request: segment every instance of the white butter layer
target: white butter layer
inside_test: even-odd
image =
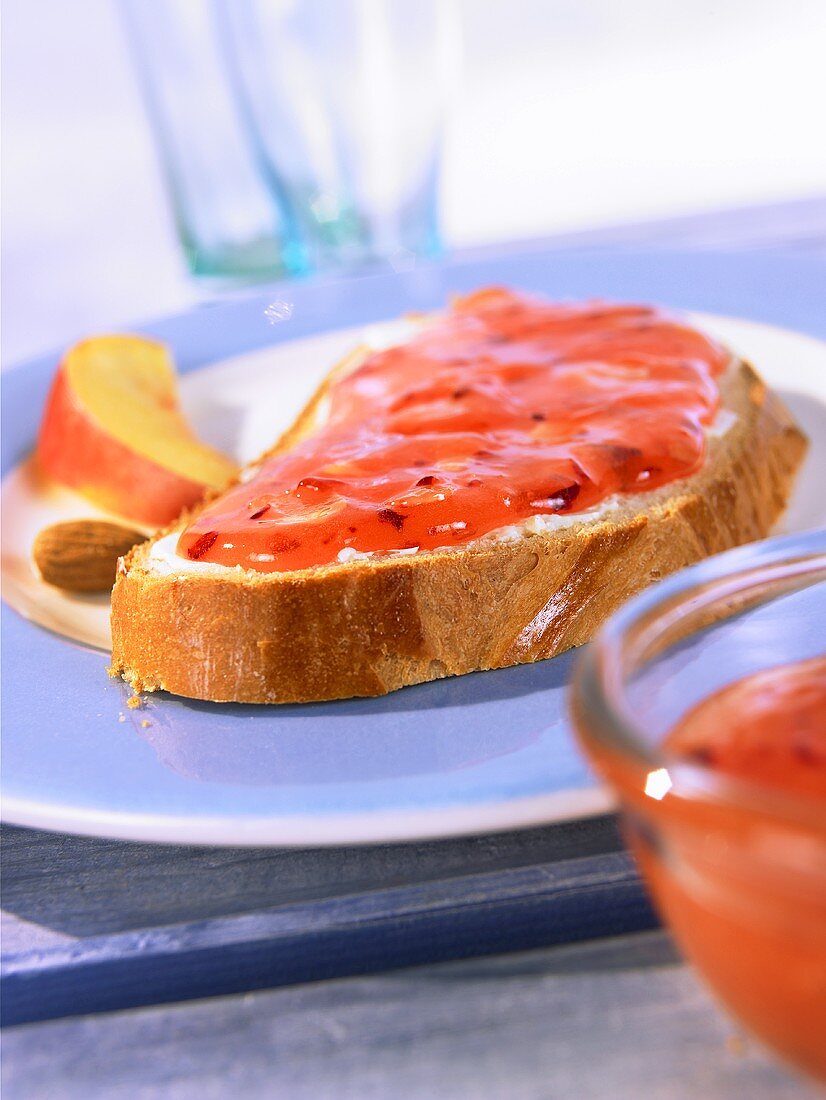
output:
[[[716,439],[722,438],[727,433],[737,420],[737,415],[730,410],[725,408],[720,408],[717,413],[713,422],[706,430],[706,437]]]
[[[515,541],[527,534],[539,534],[569,527],[579,523],[593,522],[603,518],[612,511],[619,507],[620,495],[616,494],[604,501],[597,507],[577,513],[565,515],[555,514],[541,514],[532,516],[518,524],[504,526],[493,530],[478,538],[458,545],[432,548],[428,553],[438,550],[462,548],[472,548],[484,543]],[[337,560],[341,563],[356,560],[364,560],[387,554],[405,555],[419,552],[419,547],[381,552],[362,552],[346,546],[339,552]]]
[[[565,514],[543,514],[531,516],[519,524],[504,526],[468,542],[460,544],[461,548],[472,548],[482,543],[515,541],[527,534],[538,534],[563,529],[579,523],[596,522],[620,507],[621,494],[616,494],[604,501],[597,507],[577,513]],[[244,571],[244,567],[239,565],[231,567],[212,562],[193,561],[180,556],[176,550],[179,533],[173,533],[160,539],[153,545],[148,558],[154,572],[163,575],[184,574],[206,575],[228,571]],[[340,563],[390,556],[408,556],[419,552],[420,546],[378,552],[360,551],[352,547],[343,547],[336,560]],[[257,560],[266,561],[274,560],[271,555],[257,555]],[[451,546],[441,546],[428,551],[458,548],[455,544]]]
[[[182,576],[191,575],[226,574],[240,571],[242,573],[246,571],[242,565],[231,567],[212,562],[193,561],[178,554],[176,548],[180,532],[174,532],[158,539],[151,548],[148,557],[148,563],[154,573],[165,576],[178,574]]]

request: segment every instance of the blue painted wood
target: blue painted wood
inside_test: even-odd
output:
[[[87,939],[7,959],[3,967],[2,1024],[11,1025],[70,1015],[99,1012],[368,973],[430,962],[565,943],[650,927],[656,922],[628,854],[612,853],[501,872],[468,876],[241,915]]]
[[[154,845],[73,836],[6,826],[2,828],[3,876],[3,957],[19,956],[71,937],[78,940],[181,923],[200,921],[355,894],[552,863],[618,851],[622,844],[613,818],[599,817],[527,830],[432,842],[312,849],[219,848]]]
[[[100,1016],[57,1020],[4,1032],[2,1078],[4,1100],[134,1100],[224,1100],[228,1095],[250,1100],[555,1100],[743,1100],[815,1100],[815,1090],[773,1062],[756,1042],[750,1042],[712,1001],[660,931],[414,969]]]

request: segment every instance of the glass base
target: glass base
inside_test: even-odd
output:
[[[276,280],[304,275],[310,270],[303,248],[296,245],[286,245],[272,238],[260,238],[251,241],[230,243],[210,249],[197,246],[189,242],[184,246],[190,273],[197,278],[243,282],[256,282]]]

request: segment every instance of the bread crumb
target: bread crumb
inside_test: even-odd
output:
[[[139,694],[134,694],[127,699],[127,706],[131,709],[137,709],[141,708],[143,704],[143,701]]]
[[[124,713],[119,713],[118,717],[118,721],[122,723],[126,721],[126,717]]]
[[[151,726],[151,722],[147,719],[143,719],[141,723],[142,728],[148,728]]]
[[[746,1041],[742,1035],[734,1033],[728,1036],[725,1043],[725,1046],[728,1053],[734,1056],[741,1057],[745,1055],[747,1047]]]

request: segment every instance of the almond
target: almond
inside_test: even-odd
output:
[[[139,531],[110,522],[94,520],[78,520],[58,523],[43,529],[34,540],[33,557],[44,581],[63,589],[74,592],[108,592],[114,584],[118,559],[136,544],[145,540],[146,536]]]

